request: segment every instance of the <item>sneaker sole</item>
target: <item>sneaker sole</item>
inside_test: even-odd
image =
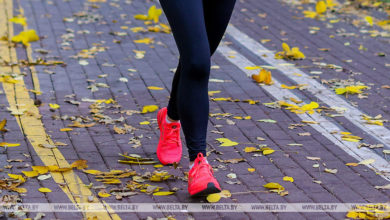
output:
[[[203,190],[192,195],[191,196],[191,197],[195,197],[206,196],[210,194],[217,193],[221,192],[221,190],[216,187],[214,183],[210,182],[207,184],[207,188]]]

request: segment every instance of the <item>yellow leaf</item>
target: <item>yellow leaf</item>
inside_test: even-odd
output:
[[[297,86],[288,86],[284,84],[281,84],[281,88],[287,89],[291,89],[290,90],[298,88]]]
[[[148,18],[148,16],[142,14],[141,14],[134,15],[134,18],[140,20],[147,20]]]
[[[153,43],[154,40],[151,38],[141,38],[143,39],[133,40],[133,42],[137,43],[141,43],[148,44]]]
[[[299,104],[303,102],[303,101],[295,99],[295,98],[292,97],[288,98],[293,102],[297,104]]]
[[[162,9],[157,9],[155,5],[154,5],[150,7],[148,11],[148,20],[152,20],[156,23],[160,22],[159,21],[159,17],[162,13]]]
[[[147,89],[154,90],[163,90],[164,88],[154,86],[150,86],[146,88],[149,88]]]
[[[158,110],[158,106],[156,105],[145,105],[147,106],[143,106],[143,108],[141,112],[142,113],[144,114],[149,112],[153,112],[157,110]]]
[[[290,48],[288,44],[284,42],[282,44],[282,48],[284,52],[290,52]]]
[[[320,124],[318,122],[314,121],[310,121],[302,120],[302,123],[313,124]]]
[[[348,163],[345,165],[350,166],[358,166],[360,164],[356,163]]]
[[[263,150],[263,155],[268,155],[273,153],[274,152],[276,151],[272,149],[266,149],[268,150]]]
[[[70,165],[72,167],[70,168],[84,169],[88,167],[87,162],[87,160],[78,160],[74,162]]]
[[[336,94],[358,94],[362,93],[363,88],[364,89],[365,89],[369,88],[366,86],[360,85],[357,85],[353,86],[348,86],[340,88],[336,88],[335,90]]]
[[[50,108],[55,109],[57,109],[61,107],[57,104],[49,103]]]
[[[111,99],[106,99],[96,100],[96,103],[104,103],[108,104],[115,103],[115,101],[114,100],[110,98]]]
[[[367,24],[368,22],[370,26],[373,26],[373,18],[370,16],[366,16],[365,19],[367,22]]]
[[[71,167],[63,167],[61,168],[56,165],[50,165],[46,167],[48,168],[50,172],[64,172],[68,171],[72,169]]]
[[[18,180],[22,182],[22,183],[26,181],[24,177],[21,175],[8,173],[8,175],[10,178]]]
[[[212,98],[213,101],[231,101],[233,100],[229,97],[227,98],[221,97],[217,98]]]
[[[161,192],[156,192],[152,194],[155,196],[165,196],[170,195],[175,193],[176,192],[166,191],[159,191]]]
[[[39,36],[36,34],[35,30],[26,30],[21,32],[17,35],[12,37],[11,40],[14,42],[20,42],[27,46],[29,45],[29,42],[37,41],[39,40]]]
[[[206,199],[208,199],[206,200],[210,203],[215,203],[219,201],[221,199],[221,195],[218,193],[211,193],[213,194],[209,194]]]
[[[130,29],[132,32],[137,33],[142,31],[146,31],[146,29],[142,27],[134,27]]]
[[[102,182],[106,184],[121,184],[121,181],[118,179],[104,179]]]
[[[359,213],[354,211],[349,211],[346,216],[346,217],[354,219],[358,219],[359,215]]]
[[[322,14],[326,12],[327,8],[327,6],[325,2],[323,1],[318,1],[316,5],[316,11],[318,14]]]
[[[256,169],[254,168],[248,168],[248,171],[251,172],[251,173],[256,171]]]
[[[143,121],[138,123],[141,125],[147,125],[151,123],[148,121]]]
[[[360,140],[355,138],[343,137],[342,136],[342,140],[343,140],[351,142],[359,142]]]
[[[294,181],[293,177],[285,176],[284,178],[283,176],[283,181],[285,181],[294,182]]]
[[[82,171],[89,174],[96,175],[103,173],[102,172],[98,170],[84,170]]]
[[[375,162],[375,159],[367,159],[362,161],[361,161],[357,164],[368,165]]]
[[[326,0],[326,4],[328,8],[334,8],[332,7],[337,6],[337,4],[332,1],[334,0]]]
[[[48,167],[44,166],[32,166],[31,168],[35,171],[36,171],[40,174],[44,174],[48,172],[49,171]]]
[[[62,128],[59,130],[65,132],[68,131],[72,131],[74,129],[70,128]]]
[[[104,198],[109,197],[112,195],[108,193],[103,191],[100,191],[98,194],[99,197]]]
[[[43,93],[41,91],[35,90],[29,90],[29,91],[38,95],[41,95]]]
[[[21,82],[18,80],[16,80],[10,76],[6,75],[5,76],[1,76],[0,78],[0,82],[10,83],[15,84]]]
[[[13,188],[12,190],[19,193],[26,193],[27,191],[27,189],[25,188]]]
[[[208,95],[210,96],[214,96],[212,95],[222,92],[218,90],[219,91],[208,91]]]
[[[32,178],[30,177],[35,177],[39,175],[39,172],[35,170],[31,170],[33,171],[22,171],[22,173],[26,176]]]
[[[51,189],[42,187],[42,188],[37,189],[39,190],[39,191],[44,193],[51,192],[53,191]]]
[[[254,80],[259,83],[265,83],[267,85],[271,85],[275,82],[272,81],[272,75],[270,71],[263,69],[262,68],[258,74],[254,74],[251,76],[253,80]]]
[[[225,138],[217,138],[216,140],[220,142],[220,146],[234,146],[239,144],[239,143],[229,140],[231,139]]]
[[[23,26],[26,26],[27,25],[26,20],[26,18],[24,17],[14,17],[10,19],[9,20],[9,21],[14,23],[19,24]]]
[[[153,166],[156,168],[159,168],[164,167],[162,164],[158,164]]]
[[[246,67],[245,68],[245,69],[250,70],[261,69],[261,67],[259,66],[248,66]]]
[[[261,150],[255,147],[245,147],[244,152],[250,153],[251,152],[259,151]]]
[[[304,16],[308,18],[313,18],[314,19],[318,14],[314,11],[310,11],[304,10],[306,11],[303,11]]]
[[[5,128],[7,121],[8,120],[4,119],[0,122],[0,131],[7,131],[7,129],[5,129]]]
[[[268,189],[275,189],[282,190],[283,192],[284,188],[284,187],[278,183],[274,182],[269,182],[271,183],[268,183],[262,186]]]
[[[293,47],[291,50],[290,47],[286,42],[285,44],[283,41],[282,45],[283,51],[279,52],[276,53],[275,56],[276,59],[290,59],[294,60],[303,59],[305,58],[305,56],[300,50],[298,47]]]
[[[20,143],[14,143],[0,142],[0,147],[13,147],[20,146]]]

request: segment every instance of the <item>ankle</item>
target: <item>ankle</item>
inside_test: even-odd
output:
[[[194,161],[190,161],[189,164],[189,169],[191,170],[192,169],[194,165]],[[205,158],[205,162],[208,164],[209,164],[207,158]]]
[[[166,117],[166,122],[168,123],[175,122],[179,122],[179,120],[175,120],[171,119],[167,114]]]

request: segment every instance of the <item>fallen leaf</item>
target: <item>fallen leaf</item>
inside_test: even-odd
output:
[[[19,25],[25,26],[27,25],[26,20],[26,18],[25,17],[17,16],[19,17],[14,17],[10,19],[9,20],[9,21],[14,23],[17,24],[21,24]]]
[[[39,175],[38,171],[32,170],[34,171],[22,171],[22,172],[25,176],[30,178],[35,177]]]
[[[213,194],[209,194],[206,199],[208,199],[206,200],[210,203],[215,203],[219,201],[221,199],[221,195],[218,193],[211,193]]]
[[[87,162],[87,160],[77,160],[73,162],[70,166],[72,168],[76,168],[80,170],[80,169],[84,169],[88,167]]]
[[[321,160],[321,158],[319,157],[314,157],[306,156],[307,159],[316,161],[317,160]]]
[[[37,41],[39,40],[39,36],[36,34],[35,30],[26,30],[21,32],[17,35],[12,37],[11,40],[14,42],[20,42],[22,43],[26,46],[28,46],[30,41],[31,42]]]
[[[217,138],[216,140],[220,142],[220,146],[234,146],[239,144],[239,143],[229,140],[231,139],[225,138]]]
[[[51,189],[42,187],[43,188],[40,188],[37,190],[44,193],[51,192],[53,191]]]
[[[338,170],[337,169],[333,169],[325,168],[324,172],[325,170],[325,172],[334,174],[337,173]]]
[[[153,86],[148,86],[147,88],[151,90],[162,90],[165,88]]]
[[[283,176],[283,181],[294,182],[294,181],[293,177],[285,176],[284,178]]]
[[[6,132],[8,130],[6,129],[5,128],[7,121],[8,120],[4,119],[0,122],[0,131]]]
[[[141,112],[142,113],[144,114],[149,112],[153,112],[157,110],[158,110],[159,107],[156,105],[145,105],[147,106],[143,106],[143,108]]]
[[[283,41],[282,45],[283,51],[279,52],[276,53],[275,56],[276,59],[290,59],[295,60],[304,59],[305,57],[305,56],[300,50],[298,47],[293,47],[291,50],[290,47],[286,42],[285,44]]]
[[[271,123],[277,123],[277,121],[270,119],[261,119],[256,121],[262,122]]]
[[[252,74],[252,79],[256,81],[258,83],[265,83],[267,85],[271,85],[275,83],[272,80],[272,76],[271,72],[264,69],[261,69],[259,73],[257,74]]]
[[[219,193],[222,198],[230,198],[231,196],[231,194],[229,190],[223,190]]]
[[[21,175],[8,173],[8,176],[13,179],[18,180],[23,183],[26,181],[24,177]]]
[[[353,167],[360,165],[357,163],[348,163],[344,165],[349,166],[355,166]]]
[[[56,109],[60,108],[60,105],[57,104],[49,103],[49,107],[52,109]]]
[[[165,196],[174,194],[176,192],[166,191],[159,191],[161,192],[156,192],[152,194],[155,196]]]
[[[20,146],[20,143],[14,143],[0,142],[0,147],[15,147]]]
[[[102,198],[110,197],[112,195],[104,191],[99,191],[98,196]]]

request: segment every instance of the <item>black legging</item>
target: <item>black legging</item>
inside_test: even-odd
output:
[[[209,110],[208,84],[210,72],[210,58],[217,48],[223,36],[231,16],[236,0],[159,0],[162,8],[172,29],[173,35],[179,51],[180,57],[178,66],[173,79],[172,88],[168,105],[168,115],[171,119],[180,120],[183,130],[190,158],[190,162],[194,160],[200,151],[206,157],[206,140]]]

